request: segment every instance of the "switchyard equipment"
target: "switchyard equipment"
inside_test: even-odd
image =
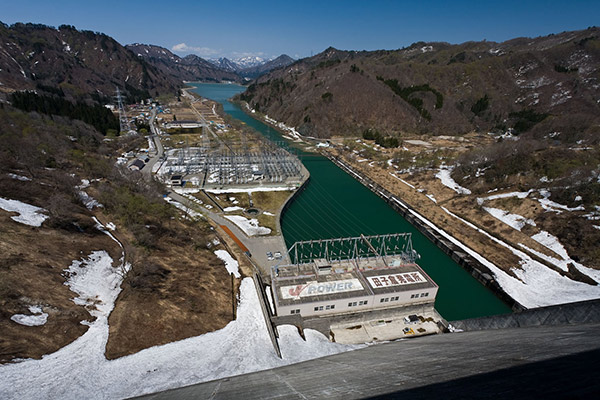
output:
[[[288,184],[301,182],[302,177],[302,169],[300,161],[296,156],[282,149],[267,141],[263,141],[252,150],[247,145],[245,139],[241,143],[237,142],[218,141],[215,147],[211,146],[211,141],[208,134],[203,134],[201,147],[192,147],[186,146],[180,149],[174,149],[169,151],[163,173],[168,175],[177,174],[196,177],[196,181],[201,182],[201,187],[266,183]]]
[[[293,264],[272,267],[271,274],[273,297],[277,315],[321,316],[348,313],[355,313],[383,309],[394,309],[421,304],[433,305],[439,286],[414,262],[418,256],[412,247],[411,233],[396,234],[367,236],[296,242],[288,252]]]

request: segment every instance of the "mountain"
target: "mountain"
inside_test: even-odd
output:
[[[254,79],[271,71],[292,64],[295,60],[284,54],[274,59],[259,65],[252,67],[245,68],[238,71],[239,74],[245,78]]]
[[[10,26],[0,23],[0,90],[5,91],[28,89],[48,90],[62,93],[73,100],[89,97],[91,93],[97,99],[105,100],[113,96],[117,86],[133,97],[148,97],[163,93],[174,92],[181,85],[181,81],[166,74],[138,57],[107,35],[84,30],[80,31],[70,25],[62,25],[58,29],[43,25],[18,23]]]
[[[600,119],[600,32],[597,27],[589,29],[535,38],[519,38],[500,43],[484,41],[458,44],[420,42],[399,50],[361,51],[345,51],[329,48],[313,57],[303,59],[283,69],[278,69],[257,79],[240,98],[249,102],[251,107],[289,125],[310,136],[329,137],[333,135],[359,135],[366,129],[377,129],[393,136],[403,133],[460,134],[472,131],[484,132],[513,130],[517,133],[529,130],[542,134],[559,132],[562,139],[574,140],[597,129]]]
[[[184,80],[188,81],[203,80],[220,81],[224,80],[233,81],[239,81],[240,77],[230,70],[221,68],[206,60],[195,55],[189,55],[182,58],[174,54],[170,51],[159,46],[135,43],[125,46],[140,58],[144,60],[173,79]]]
[[[212,64],[223,70],[234,72],[237,72],[239,69],[238,65],[234,62],[228,59],[229,58],[221,57],[223,58],[209,60]]]
[[[240,58],[234,59],[235,64],[237,65],[239,69],[242,69],[254,67],[264,64],[267,61],[262,58],[257,56],[246,56]]]
[[[242,78],[245,80],[249,80],[254,79],[271,71],[288,65],[295,61],[287,55],[283,54],[276,58],[266,61],[260,57],[250,56],[236,59],[232,61],[226,58],[222,58],[209,60],[211,63],[221,69],[237,73]]]

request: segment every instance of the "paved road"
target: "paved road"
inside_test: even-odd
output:
[[[150,177],[152,176],[152,168],[164,154],[164,149],[161,142],[159,134],[159,130],[155,123],[156,113],[156,107],[153,107],[150,122],[150,127],[151,133],[150,137],[153,141],[157,152],[155,156],[151,158],[149,162],[145,166],[142,170],[143,174]]]
[[[540,327],[437,335],[379,345],[284,367],[214,381],[146,396],[145,399],[329,399],[392,398],[415,399],[527,399],[531,398],[558,399],[568,398],[577,399],[600,398],[600,382],[597,363],[600,358],[600,324],[558,327],[546,326]]]
[[[174,200],[200,212],[220,225],[226,225],[240,240],[251,252],[253,261],[261,270],[263,277],[270,276],[270,266],[288,264],[291,263],[287,257],[287,250],[283,236],[269,236],[249,237],[239,228],[232,222],[221,215],[198,205],[181,195],[173,192],[168,195]],[[283,255],[282,260],[268,260],[266,254],[268,252],[274,253],[279,252]]]

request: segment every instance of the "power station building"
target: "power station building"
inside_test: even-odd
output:
[[[396,309],[409,306],[429,304],[433,306],[439,287],[415,262],[417,255],[413,250],[410,234],[395,234],[374,236],[299,242],[293,245],[289,252],[293,264],[272,267],[271,274],[273,301],[277,316],[296,315],[303,317],[310,317],[362,312],[381,309]]]

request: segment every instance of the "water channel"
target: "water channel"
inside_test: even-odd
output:
[[[296,150],[311,175],[310,181],[306,188],[295,200],[284,215],[282,221],[282,230],[288,247],[296,241],[340,237],[408,232],[412,233],[413,248],[422,256],[417,262],[440,287],[435,307],[448,321],[492,315],[511,312],[510,308],[471,276],[382,200],[326,158],[319,155]],[[195,93],[221,103],[226,113],[246,124],[270,139],[277,142],[284,140],[278,131],[249,116],[236,105],[228,101],[232,96],[245,90],[243,86],[231,84],[213,84],[193,83]]]

